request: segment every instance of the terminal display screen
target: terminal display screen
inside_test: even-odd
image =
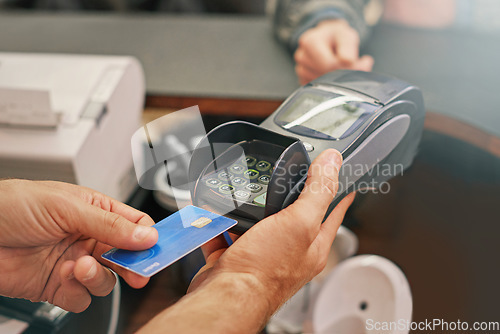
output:
[[[379,106],[366,102],[355,96],[340,95],[331,93],[317,92],[311,89],[299,95],[287,104],[283,110],[278,114],[275,120],[277,124],[288,130],[302,135],[330,139],[341,139],[347,137],[369,118]]]

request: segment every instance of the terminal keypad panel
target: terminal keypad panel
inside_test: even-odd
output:
[[[212,192],[212,196],[216,196],[225,200],[231,200],[247,204],[264,208],[265,207],[267,190],[274,167],[274,161],[263,155],[255,154],[247,154],[243,157],[218,169],[202,178],[201,183]]]

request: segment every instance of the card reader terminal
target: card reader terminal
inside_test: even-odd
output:
[[[193,204],[214,210],[238,221],[232,231],[242,233],[259,221],[289,205],[297,198],[305,182],[310,162],[325,149],[333,148],[342,153],[344,160],[339,177],[339,192],[330,207],[329,212],[347,193],[367,187],[376,188],[411,165],[421,136],[425,112],[421,91],[416,87],[394,78],[376,73],[353,71],[335,71],[321,77],[298,89],[270,116],[259,126],[246,122],[236,121],[223,124],[210,131],[202,140],[192,155],[189,170]]]

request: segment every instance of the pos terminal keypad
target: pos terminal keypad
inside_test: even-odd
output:
[[[210,174],[206,175],[203,181],[205,185],[218,195],[227,198],[231,198],[237,201],[244,202],[261,207],[265,207],[267,187],[270,181],[272,172],[274,167],[272,162],[262,156],[255,154],[250,155],[246,155],[242,158]]]

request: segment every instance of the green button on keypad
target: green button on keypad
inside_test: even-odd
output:
[[[258,171],[253,169],[248,169],[250,170],[245,171],[243,175],[247,178],[250,179],[255,179],[259,176],[259,172]]]

